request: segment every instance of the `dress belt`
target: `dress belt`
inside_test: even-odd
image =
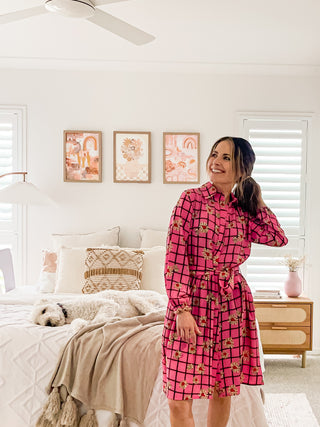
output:
[[[226,293],[231,293],[234,288],[235,280],[236,276],[240,275],[239,279],[239,283],[243,279],[238,267],[230,268],[232,267],[227,267],[219,270],[218,268],[203,270],[204,271],[194,270],[190,270],[191,276],[199,278],[203,278],[205,280],[209,280],[213,276],[218,276],[218,283],[220,288]]]

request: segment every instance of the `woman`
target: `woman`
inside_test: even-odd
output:
[[[240,384],[259,385],[264,384],[260,364],[253,298],[247,283],[239,271],[239,267],[249,256],[252,242],[275,246],[283,246],[288,242],[275,216],[263,202],[259,185],[251,178],[255,155],[249,142],[241,138],[224,137],[218,140],[212,147],[206,166],[210,182],[199,188],[188,190],[183,193],[173,211],[168,234],[165,279],[169,300],[163,334],[163,380],[164,390],[169,400],[171,427],[193,427],[192,399],[209,398],[207,427],[223,427],[227,425],[230,413],[231,397],[240,393]]]

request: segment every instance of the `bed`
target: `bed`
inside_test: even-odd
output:
[[[20,427],[35,426],[48,397],[46,390],[62,350],[74,333],[71,325],[53,328],[34,325],[29,319],[34,302],[44,295],[38,292],[41,287],[25,286],[11,291],[0,296],[0,403],[1,425],[5,427]],[[78,272],[84,261],[84,249],[61,251],[59,255],[60,268],[54,294],[48,287],[52,281],[54,273],[51,269],[45,278],[46,297],[65,300],[78,297],[82,287],[83,271]],[[242,385],[240,395],[232,397],[231,414],[228,427],[267,427],[264,411],[262,387],[258,386],[250,386]],[[144,421],[143,427],[170,427],[169,410],[166,397],[162,390],[162,372],[159,358],[159,368]],[[163,267],[164,247],[145,251],[145,259],[141,289],[156,290],[163,294]],[[209,401],[200,399],[193,402],[193,410],[196,427],[206,426],[206,408]],[[99,427],[113,427],[119,425],[113,413],[105,410],[97,410],[96,414]],[[105,240],[105,235],[103,242],[90,241],[90,245],[101,245],[102,243],[114,245],[119,242]],[[130,421],[127,427],[140,427],[135,423]],[[82,240],[78,246],[87,246],[88,242]],[[63,265],[68,266],[68,271],[63,271]],[[76,242],[72,241],[69,245],[74,246]],[[153,242],[149,241],[151,247]],[[148,243],[144,241],[144,246]]]
[[[29,320],[33,302],[40,296],[33,288],[26,287],[9,293],[0,298],[0,403],[1,425],[8,427],[20,427],[35,426],[44,404],[47,398],[46,389],[59,356],[60,351],[74,332],[69,324],[58,328],[43,327],[32,324]],[[232,406],[229,427],[263,427],[267,426],[264,411],[260,387],[242,386],[241,394],[232,398]],[[156,380],[144,423],[144,427],[170,427],[169,412],[165,396],[162,390],[162,377],[159,359],[159,372]],[[196,400],[193,407],[196,426],[201,427],[206,425],[205,416],[207,400]],[[98,426],[113,427],[113,415],[107,411],[97,411]],[[63,298],[74,298],[73,294],[63,294]],[[129,427],[138,427],[135,423],[131,422]]]

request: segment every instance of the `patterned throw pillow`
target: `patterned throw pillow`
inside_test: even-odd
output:
[[[87,248],[85,264],[85,284],[82,290],[83,293],[94,293],[109,289],[119,290],[123,291],[133,289],[140,289],[141,279],[142,275],[143,259],[144,252],[140,250],[117,249],[97,248]]]

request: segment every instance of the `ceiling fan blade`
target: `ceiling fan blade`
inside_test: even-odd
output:
[[[86,19],[89,21],[125,39],[134,44],[138,45],[142,45],[154,41],[155,37],[109,14],[98,9],[95,9],[95,14],[91,17]]]
[[[125,1],[129,1],[127,0],[91,0],[94,5],[97,6],[108,4],[116,3]]]
[[[43,6],[37,6],[32,8],[20,10],[15,12],[7,13],[9,14],[0,15],[0,24],[4,24],[20,20],[38,15],[49,12],[44,8],[46,7]]]

